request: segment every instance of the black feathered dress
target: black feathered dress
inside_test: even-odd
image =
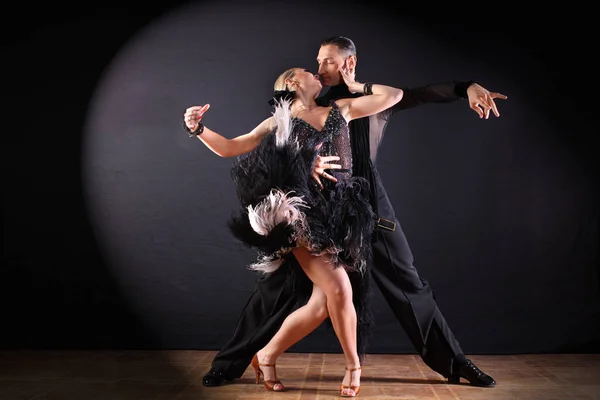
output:
[[[231,171],[241,208],[229,219],[229,228],[237,239],[258,252],[257,260],[248,267],[253,270],[268,273],[275,271],[293,257],[292,250],[300,246],[306,247],[311,254],[324,256],[333,268],[344,267],[349,274],[353,290],[353,299],[358,316],[359,353],[364,354],[367,337],[371,332],[372,319],[368,305],[369,293],[367,266],[371,261],[371,236],[376,224],[376,217],[369,203],[370,188],[367,179],[352,176],[352,155],[348,126],[335,102],[331,102],[331,107],[322,130],[317,129],[302,119],[291,117],[289,100],[283,100],[275,105],[274,117],[277,125],[254,150],[237,158]],[[338,178],[336,183],[323,178],[324,189],[320,188],[311,177],[317,155],[337,155],[342,168],[329,170],[330,174]],[[304,288],[297,295],[304,302],[309,298],[312,289],[310,285],[296,285]],[[307,279],[297,274],[290,274],[291,279]]]

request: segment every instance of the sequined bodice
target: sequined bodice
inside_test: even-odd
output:
[[[342,177],[349,178],[352,174],[352,155],[348,124],[341,114],[337,105],[332,100],[331,104],[332,108],[327,117],[323,129],[319,130],[304,120],[299,118],[293,117],[294,127],[292,133],[301,146],[315,146],[323,142],[320,153],[321,156],[340,156],[340,161],[331,161],[341,165],[341,169],[327,170],[338,178]]]

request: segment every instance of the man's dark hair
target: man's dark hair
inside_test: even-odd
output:
[[[343,55],[345,58],[352,55],[356,55],[356,47],[353,41],[347,37],[339,36],[334,36],[323,40],[321,43],[321,46],[330,45],[335,45],[338,49]]]

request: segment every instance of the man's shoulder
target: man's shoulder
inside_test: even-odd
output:
[[[325,106],[329,105],[330,101],[333,100],[332,97],[326,94],[322,96],[320,96],[314,101],[320,106]]]
[[[328,106],[332,101],[334,101],[342,99],[359,97],[362,95],[358,94],[337,95],[333,95],[329,92],[324,95],[318,97],[315,101],[318,105],[324,106]]]

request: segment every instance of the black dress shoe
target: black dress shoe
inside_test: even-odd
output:
[[[204,386],[211,387],[219,386],[223,384],[223,382],[235,379],[224,373],[219,372],[211,368],[211,370],[204,376],[202,381]]]
[[[448,378],[448,382],[454,384],[460,383],[460,378],[463,378],[469,381],[470,384],[474,386],[485,387],[494,387],[496,384],[495,380],[490,376],[486,374],[477,367],[469,360],[467,358],[466,362],[459,364],[456,372],[455,370],[452,375]]]

